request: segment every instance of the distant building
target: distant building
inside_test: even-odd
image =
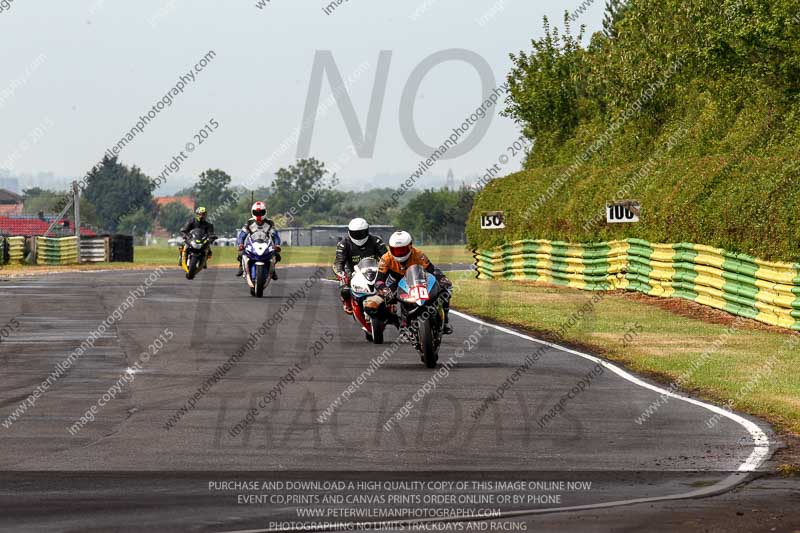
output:
[[[4,189],[18,194],[21,192],[19,186],[19,179],[10,177],[0,177],[0,189]]]
[[[0,215],[17,215],[22,213],[23,209],[23,197],[13,192],[4,189],[0,189]]]
[[[194,212],[195,206],[194,208],[195,201],[193,197],[189,196],[168,196],[164,197],[156,197],[154,200],[159,209],[169,204],[178,203],[184,206],[191,211]],[[157,219],[152,234],[158,238],[168,239],[173,235],[162,227],[161,227]]]
[[[168,196],[166,197],[157,197],[154,199],[159,208],[172,203],[179,203],[187,207],[190,211],[194,211],[194,199],[190,196]]]
[[[450,190],[455,190],[455,183],[454,174],[452,169],[448,169],[448,172],[446,178],[446,188]]]

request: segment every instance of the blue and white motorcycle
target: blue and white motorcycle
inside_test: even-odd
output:
[[[276,245],[268,231],[258,230],[247,236],[244,242],[245,247],[242,256],[242,267],[244,271],[244,278],[250,289],[251,295],[259,298],[263,297],[264,291],[272,279],[272,275],[276,261]]]
[[[434,275],[427,272],[419,265],[413,265],[408,270],[405,276],[398,283],[397,298],[400,302],[400,310],[403,323],[408,325],[408,329],[412,336],[415,347],[420,353],[421,359],[428,368],[435,368],[438,360],[438,354],[442,339],[445,320],[445,314],[443,300],[446,294]]]

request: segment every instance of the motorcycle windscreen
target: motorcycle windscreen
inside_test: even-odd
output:
[[[208,237],[205,231],[199,228],[197,228],[190,231],[189,236],[189,241],[190,245],[194,248],[199,248],[204,244]]]
[[[373,283],[377,277],[378,271],[378,261],[373,257],[368,257],[363,259],[357,264],[357,268],[359,272],[361,272],[369,283]]]
[[[252,242],[269,242],[270,238],[268,233],[263,230],[257,230],[251,234],[250,238]]]
[[[429,288],[429,274],[419,265],[412,265],[409,269],[404,277],[398,284],[398,297],[402,302],[422,304],[430,299]]]

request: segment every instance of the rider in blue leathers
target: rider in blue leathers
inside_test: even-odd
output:
[[[239,231],[237,237],[237,242],[239,250],[238,255],[238,268],[237,277],[241,277],[244,273],[242,265],[242,256],[244,251],[246,238],[256,231],[265,231],[269,233],[275,247],[275,252],[276,262],[281,261],[281,241],[279,233],[275,227],[273,221],[266,217],[266,203],[259,201],[254,203],[251,209],[252,216]],[[274,268],[272,274],[272,279],[277,281],[278,277]]]

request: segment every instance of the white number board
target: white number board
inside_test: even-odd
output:
[[[493,211],[491,212],[481,212],[481,229],[505,229],[505,219],[503,211]]]
[[[629,201],[612,204],[608,204],[606,207],[606,213],[607,223],[632,223],[640,221],[640,203],[636,201]]]

